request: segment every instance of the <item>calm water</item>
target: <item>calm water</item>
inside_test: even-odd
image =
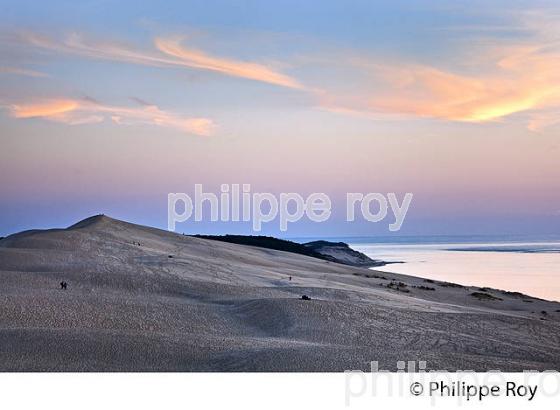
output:
[[[402,240],[397,243],[370,243],[363,239],[356,240],[346,239],[352,248],[362,252],[373,258],[388,261],[401,261],[406,263],[388,265],[377,269],[384,271],[407,274],[468,285],[485,286],[520,292],[547,299],[560,301],[560,240],[545,240],[526,242],[501,240],[497,241],[482,241],[478,238],[472,238],[445,242],[443,238],[435,243],[412,243],[414,239]]]

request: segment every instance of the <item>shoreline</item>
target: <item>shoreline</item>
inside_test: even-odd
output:
[[[392,258],[401,260],[406,263],[394,267],[390,265],[384,270],[388,272],[427,277],[436,280],[464,283],[474,287],[488,287],[527,294],[547,300],[560,301],[560,254],[556,252],[540,251],[503,251],[498,248],[503,244],[485,244],[489,249],[483,251],[477,248],[455,248],[450,250],[449,244],[414,244],[400,245],[392,244],[388,246],[377,244],[350,244],[356,249],[367,254],[368,256],[391,260]],[[533,244],[525,244],[524,247],[537,247]]]

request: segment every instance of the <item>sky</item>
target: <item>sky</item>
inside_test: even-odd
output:
[[[560,233],[560,7],[557,2],[496,1],[492,2],[400,1],[381,2],[219,1],[0,1],[0,236],[31,228],[64,227],[93,214],[104,213],[127,221],[166,228],[168,192],[193,192],[195,184],[203,184],[205,190],[219,192],[220,184],[250,184],[253,192],[327,193],[333,201],[333,217],[321,224],[303,220],[290,226],[288,233],[278,232],[278,224],[269,224],[261,233],[292,237],[390,235],[386,223],[344,222],[345,196],[347,192],[413,193],[414,197],[401,230],[394,235],[545,234]],[[249,223],[184,223],[179,230],[189,233],[251,233]]]

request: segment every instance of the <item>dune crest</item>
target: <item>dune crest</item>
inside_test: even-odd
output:
[[[368,370],[370,361],[378,361],[382,369],[395,369],[398,360],[426,360],[429,369],[499,369],[504,371],[560,369],[560,304],[494,289],[481,289],[349,266],[294,253],[190,237],[97,215],[86,219],[66,229],[36,230],[11,235],[0,242],[0,371],[341,371],[349,369]],[[60,290],[60,281],[68,283],[67,290]],[[312,300],[302,300],[302,295],[309,295]]]

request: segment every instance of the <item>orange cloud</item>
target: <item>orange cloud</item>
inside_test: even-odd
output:
[[[485,37],[471,43],[461,50],[463,60],[451,68],[438,68],[437,63],[420,65],[400,60],[391,63],[373,58],[356,57],[345,59],[350,78],[364,78],[361,86],[342,92],[334,92],[322,97],[320,101],[322,108],[338,112],[360,113],[381,118],[387,115],[435,118],[453,121],[480,122],[499,120],[512,115],[522,113],[527,117],[528,129],[535,131],[559,122],[554,119],[560,107],[560,32],[558,24],[558,15],[531,12],[513,16],[509,29],[516,28],[525,33],[525,39],[491,38]],[[456,54],[453,60],[459,61]]]
[[[560,53],[547,49],[535,47],[510,47],[501,51],[503,55],[490,62],[482,61],[477,65],[481,67],[491,67],[487,71],[468,75],[460,74],[434,67],[411,64],[382,64],[375,62],[354,61],[352,65],[375,81],[375,90],[370,95],[362,90],[345,95],[338,94],[322,100],[324,108],[341,112],[345,110],[373,114],[393,114],[436,118],[455,121],[478,122],[497,120],[516,113],[527,112],[531,118],[531,130],[537,130],[537,123],[552,123],[552,121],[537,120],[539,110],[560,106]]]
[[[149,52],[136,50],[128,46],[113,42],[105,43],[86,42],[80,35],[73,34],[62,41],[55,41],[29,33],[24,36],[26,43],[45,49],[93,58],[164,67],[181,67],[215,72],[230,76],[249,79],[288,88],[303,90],[314,97],[320,108],[339,113],[377,119],[412,117],[432,118],[465,122],[483,122],[499,120],[512,115],[522,113],[527,117],[529,130],[537,130],[558,122],[550,115],[560,107],[560,50],[558,42],[558,30],[554,24],[539,24],[544,17],[529,15],[524,22],[514,21],[529,33],[524,43],[514,40],[486,38],[467,46],[463,63],[451,68],[443,68],[435,64],[420,64],[398,60],[392,63],[382,59],[352,58],[339,54],[329,60],[308,58],[306,70],[318,73],[313,79],[323,82],[315,87],[309,87],[267,65],[215,56],[183,45],[176,39],[155,38],[155,50]],[[337,69],[332,77],[323,74],[333,67]]]
[[[125,107],[105,105],[89,100],[79,100],[61,99],[59,100],[51,100],[39,103],[23,104],[16,104],[9,106],[11,117],[22,119],[37,118],[74,125],[100,122],[108,118],[119,125],[137,125],[142,124],[173,128],[189,134],[205,136],[211,135],[215,127],[214,123],[208,118],[186,118],[164,111],[153,105],[144,105],[140,107]]]
[[[135,50],[131,47],[115,43],[87,43],[79,34],[73,34],[59,42],[31,33],[24,33],[21,37],[22,41],[33,46],[60,52],[85,56],[91,58],[113,60],[139,64],[166,67],[173,66],[217,72],[230,76],[248,79],[284,87],[299,89],[304,88],[298,81],[273,69],[267,65],[226,58],[212,56],[202,51],[183,47],[176,39],[155,38],[155,44],[158,52],[148,52]]]
[[[55,100],[36,104],[20,105],[11,105],[11,115],[16,118],[53,117],[63,116],[65,114],[76,110],[79,106],[78,102],[70,100]]]
[[[245,78],[291,88],[304,88],[301,84],[294,79],[285,75],[275,71],[264,65],[222,58],[214,57],[197,50],[185,48],[176,40],[156,38],[155,43],[156,47],[162,52],[177,59],[176,64],[180,64],[189,67],[213,71],[232,76]]]

